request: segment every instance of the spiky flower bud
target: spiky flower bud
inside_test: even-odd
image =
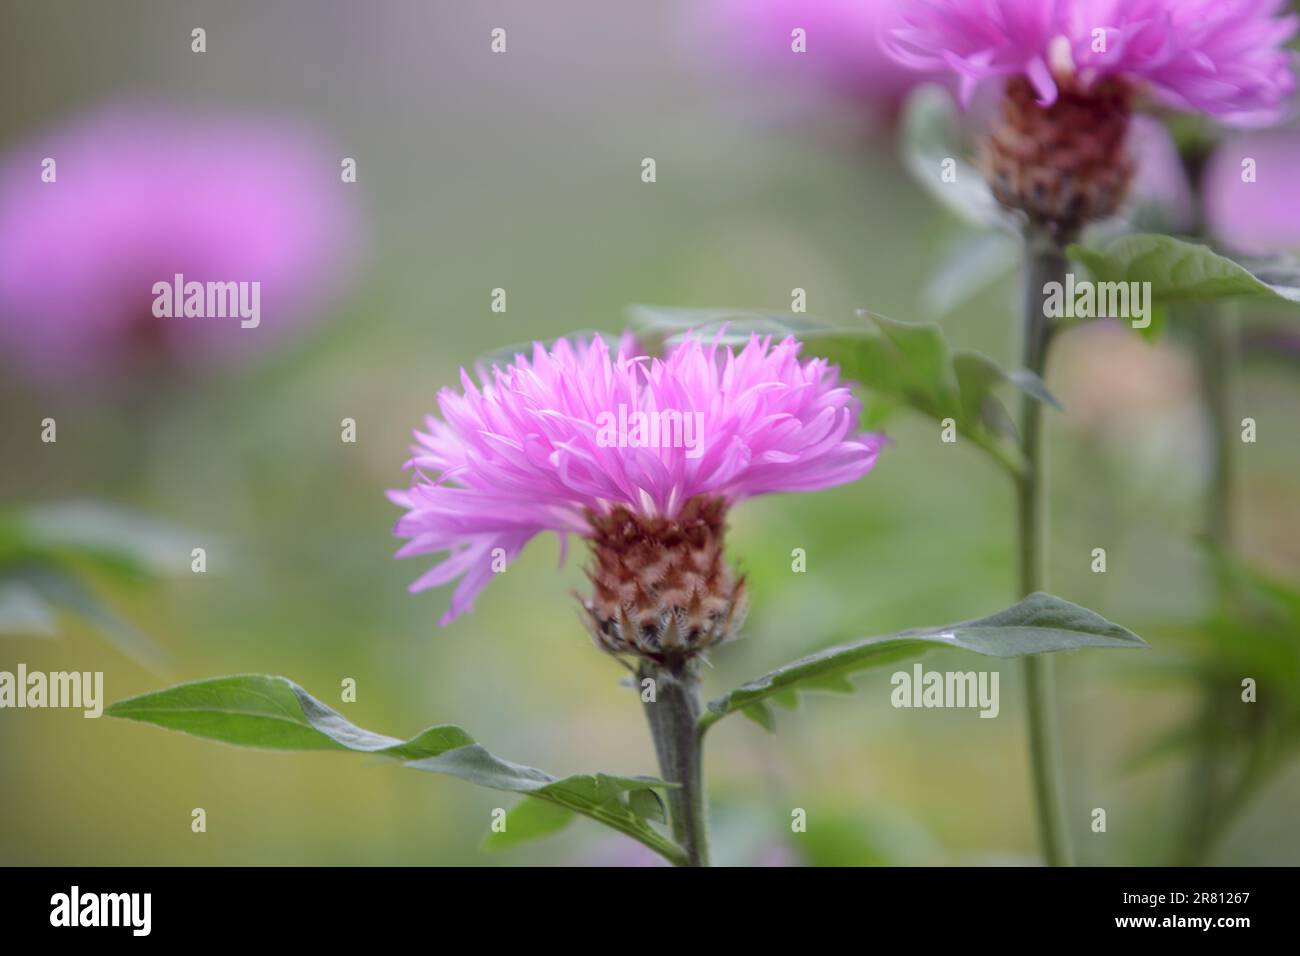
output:
[[[1132,88],[1123,78],[1108,78],[1084,93],[1063,88],[1052,105],[1042,105],[1028,79],[1016,78],[1008,81],[999,119],[981,143],[981,166],[996,198],[1007,207],[1024,211],[1033,226],[1044,229],[1061,242],[1071,241],[1086,224],[1114,214],[1125,197],[1136,166],[1128,146]]]
[[[604,515],[591,514],[593,566],[587,572],[593,588],[592,598],[584,603],[590,630],[598,646],[618,655],[633,655],[676,670],[697,654],[733,636],[742,624],[747,602],[743,576],[738,579],[726,561],[723,550],[726,504],[720,497],[698,496],[687,501],[677,517],[647,517],[621,506]]]

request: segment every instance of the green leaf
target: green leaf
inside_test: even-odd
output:
[[[69,612],[83,619],[124,654],[141,666],[157,675],[166,673],[173,661],[170,653],[137,628],[122,618],[92,591],[81,584],[74,575],[57,566],[8,567],[0,576],[8,582],[24,587],[37,596],[50,613],[60,610]]]
[[[1057,408],[1061,407],[1038,376],[1024,369],[1005,371],[985,355],[969,350],[951,350],[938,324],[904,322],[868,313],[861,314],[874,325],[862,331],[813,338],[809,349],[839,364],[845,377],[862,383],[869,390],[901,401],[938,422],[951,418],[958,432],[1016,474],[1024,465],[1012,420],[997,391],[1006,385]]]
[[[634,789],[628,791],[628,804],[641,819],[667,824],[668,820],[667,809],[663,799],[654,789]]]
[[[867,807],[829,806],[815,810],[817,824],[795,838],[792,845],[807,866],[936,866],[945,863],[944,847],[916,818],[901,808],[877,805]]]
[[[595,819],[639,841],[677,864],[685,860],[680,848],[648,825],[628,801],[629,792],[668,787],[665,782],[649,777],[622,777],[599,774],[556,778],[540,770],[508,762],[491,754],[458,726],[431,727],[405,741],[363,730],[283,676],[237,675],[188,683],[113,703],[105,711],[110,716],[136,720],[232,744],[276,750],[346,750],[395,758],[413,769],[451,775],[485,787],[519,793]],[[525,816],[525,829],[546,815]]]
[[[776,729],[775,716],[772,710],[766,701],[760,701],[752,705],[743,708],[741,712],[746,717],[770,733],[775,733]]]
[[[1139,328],[1135,329],[1140,336],[1149,342],[1157,342],[1163,337],[1168,326],[1169,306],[1152,302],[1150,306],[1149,322],[1145,328]]]
[[[862,670],[903,659],[940,646],[957,647],[986,655],[1005,658],[1089,647],[1137,648],[1147,646],[1137,635],[1089,610],[1042,592],[1036,592],[1017,604],[992,616],[939,628],[911,630],[883,637],[870,637],[819,651],[775,670],[711,702],[700,722],[701,730],[736,710],[749,713],[775,695],[798,690],[825,689],[829,681],[839,690],[849,675]]]
[[[1127,755],[1121,765],[1120,772],[1125,775],[1141,772],[1183,755],[1193,750],[1200,742],[1202,728],[1195,721],[1187,721],[1161,732],[1152,739]]]
[[[672,337],[692,328],[709,339],[721,332],[724,343],[743,343],[752,334],[798,337],[804,344],[804,357],[820,356],[838,365],[844,378],[859,383],[879,398],[908,405],[939,422],[951,417],[958,432],[1016,474],[1024,467],[1012,420],[996,391],[1002,386],[1012,387],[1052,406],[1060,408],[1039,377],[1024,369],[1005,371],[983,354],[966,350],[951,350],[939,325],[927,322],[903,322],[865,311],[858,313],[863,322],[853,326],[836,325],[811,317],[738,309],[690,309],[636,305],[630,311],[630,322],[641,332]]]
[[[1156,234],[1136,234],[1115,239],[1099,249],[1075,244],[1068,247],[1067,254],[1086,266],[1097,282],[1151,282],[1152,303],[1160,308],[1172,303],[1227,298],[1254,298],[1294,304],[1300,302],[1300,274],[1270,276],[1274,281],[1267,281],[1231,259],[1216,253],[1206,246]]]
[[[920,303],[927,315],[942,316],[953,312],[982,292],[1014,276],[1023,258],[1023,243],[1018,237],[998,232],[967,230],[952,241],[935,270],[930,273],[920,295]]]
[[[436,755],[474,742],[466,732],[455,726],[433,727],[406,741],[364,731],[284,677],[260,675],[238,675],[191,682],[116,702],[106,708],[107,715],[151,723],[162,727],[241,746],[281,750],[348,750],[385,755],[407,760]]]
[[[635,303],[626,309],[629,324],[644,338],[674,340],[693,330],[711,341],[721,333],[720,341],[730,345],[744,344],[753,335],[770,335],[778,339],[793,336],[803,341],[843,332],[846,328],[811,316],[742,308],[720,307],[694,308]]]
[[[14,636],[52,637],[58,634],[54,607],[28,582],[20,579],[0,580],[0,634]]]
[[[1206,542],[1218,581],[1219,605],[1198,625],[1202,643],[1193,659],[1203,679],[1219,680],[1235,687],[1243,676],[1250,676],[1275,688],[1286,688],[1285,692],[1274,696],[1274,704],[1283,703],[1300,718],[1300,669],[1300,591],[1290,582],[1279,579]]]
[[[88,572],[100,572],[126,584],[137,584],[162,574],[188,572],[194,534],[138,512],[90,500],[72,500],[0,511],[0,578],[9,589],[7,601],[0,601],[0,634],[52,635],[58,633],[55,611],[69,611],[87,622],[136,663],[158,675],[168,672],[171,661],[168,651],[122,618],[83,581]],[[212,535],[204,535],[204,542],[212,547]]]
[[[189,571],[190,553],[196,536],[182,528],[133,510],[92,500],[70,500],[16,509],[0,514],[0,563],[43,563],[91,566],[131,580],[154,575],[185,573]],[[210,545],[211,534],[203,537]]]
[[[650,777],[621,777],[602,774],[578,775],[557,779],[541,771],[502,760],[476,744],[455,749],[438,756],[410,762],[405,765],[412,769],[451,775],[488,788],[524,794],[596,820],[641,842],[675,863],[683,862],[681,850],[648,825],[642,815],[630,803],[627,795],[633,791],[667,787],[664,782]]]
[[[504,831],[492,831],[483,839],[482,848],[488,851],[497,851],[515,847],[529,841],[551,835],[567,827],[575,816],[574,812],[563,806],[542,800],[525,798],[510,809],[506,815]],[[652,791],[636,791],[642,793]]]
[[[965,151],[958,142],[957,108],[947,90],[928,84],[917,89],[907,99],[902,110],[899,142],[901,160],[912,178],[934,199],[957,217],[972,225],[1010,230],[1015,229],[1015,219],[995,199],[981,173],[962,158]],[[945,168],[952,170],[952,175],[944,179]]]

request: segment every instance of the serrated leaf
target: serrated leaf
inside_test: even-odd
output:
[[[1159,234],[1136,234],[1115,239],[1100,249],[1076,244],[1067,248],[1067,255],[1086,266],[1097,282],[1150,282],[1153,306],[1165,307],[1172,303],[1227,298],[1254,298],[1294,304],[1300,303],[1300,275],[1289,276],[1285,284],[1266,281],[1241,264],[1202,245]]]
[[[110,716],[136,720],[236,745],[276,750],[347,750],[399,759],[412,769],[451,775],[488,788],[521,793],[597,820],[641,842],[678,864],[685,858],[678,847],[649,826],[626,802],[629,791],[668,787],[665,782],[649,777],[623,777],[600,774],[556,778],[538,769],[509,762],[490,753],[461,728],[451,725],[431,727],[406,741],[362,729],[285,677],[258,675],[237,675],[191,682],[110,704],[105,712]]]
[[[889,636],[867,638],[819,651],[775,670],[711,702],[701,721],[702,730],[728,714],[741,710],[747,714],[776,694],[824,686],[828,680],[843,680],[864,669],[907,658],[939,646],[957,647],[987,655],[1005,658],[1089,647],[1135,648],[1147,646],[1137,635],[1089,610],[1049,594],[1036,592],[1012,607],[991,616],[944,627],[905,631]]]

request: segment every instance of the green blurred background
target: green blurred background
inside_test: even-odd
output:
[[[33,389],[5,370],[0,390],[0,495],[6,504],[90,497],[125,504],[189,529],[210,570],[132,589],[97,581],[103,598],[175,656],[165,676],[142,669],[73,617],[59,639],[0,638],[0,668],[103,670],[110,702],[183,679],[242,672],[285,674],[365,728],[405,737],[432,723],[459,723],[497,754],[554,772],[654,773],[653,753],[636,696],[583,632],[570,591],[582,585],[580,547],[559,570],[554,539],[541,539],[480,597],[476,611],[439,630],[447,592],[405,593],[427,561],[394,562],[396,510],[382,493],[401,484],[410,435],[461,365],[501,346],[588,328],[619,330],[629,302],[789,309],[791,288],[806,288],[810,314],[848,321],[860,306],[897,318],[925,318],[921,292],[956,227],[901,172],[890,133],[847,105],[816,110],[733,75],[688,28],[687,4],[509,3],[8,3],[0,14],[0,74],[11,93],[0,127],[4,144],[115,95],[162,94],[179,103],[280,111],[309,119],[357,158],[371,241],[356,282],[335,313],[281,350],[147,407]],[[1209,573],[1197,545],[1208,450],[1191,357],[1176,336],[1153,348],[1118,329],[1095,325],[1066,334],[1047,377],[1068,410],[1049,419],[1052,466],[1050,588],[1144,634],[1151,652],[1079,654],[1059,660],[1069,816],[1083,863],[1164,863],[1180,822],[1189,771],[1179,758],[1131,771],[1125,761],[1162,732],[1188,722],[1196,701],[1186,685],[1162,677],[1206,603]],[[644,861],[641,849],[582,820],[551,839],[498,855],[479,851],[493,809],[514,798],[344,755],[256,753],[71,710],[0,712],[0,862],[8,864],[522,864]],[[973,711],[900,711],[889,707],[889,669],[866,674],[853,697],[811,699],[771,736],[747,721],[728,721],[710,735],[707,756],[719,863],[1019,863],[1036,861],[1018,667],[1005,664],[1000,718],[981,721]],[[895,443],[864,482],[827,492],[752,501],[733,512],[730,555],[750,576],[754,603],[744,639],[715,653],[705,690],[714,694],[833,640],[985,615],[1014,601],[1011,489],[976,449],[942,444],[932,423],[903,412],[886,422]],[[1250,365],[1241,396],[1262,437],[1240,455],[1243,553],[1281,578],[1300,578],[1300,377],[1282,362]],[[1214,858],[1223,863],[1295,863],[1300,775],[1292,764],[1245,811]],[[951,341],[1013,365],[1013,279],[940,318]],[[926,657],[929,668],[988,667],[956,654]],[[488,54],[489,30],[507,27],[509,55]],[[39,421],[58,418],[58,444],[39,444]],[[1091,549],[1107,548],[1109,573],[1090,574]],[[1107,808],[1108,833],[1089,832],[1091,808]],[[208,53],[189,52],[192,27],[208,30]],[[357,444],[338,441],[342,417],[357,419]],[[791,808],[807,810],[808,833],[790,834]],[[508,313],[489,311],[491,289],[508,289]],[[790,573],[793,547],[807,549],[808,573]],[[191,808],[207,810],[207,833],[190,832]],[[343,678],[357,680],[357,703],[339,703]],[[655,157],[659,181],[641,183],[640,163]]]

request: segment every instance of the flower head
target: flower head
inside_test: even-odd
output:
[[[1277,15],[1288,6],[1285,0],[949,0],[900,0],[883,36],[885,48],[902,63],[921,70],[947,69],[959,75],[963,100],[985,79],[1022,77],[1029,81],[1041,105],[1052,105],[1064,90],[1085,93],[1101,81],[1114,78],[1146,89],[1166,107],[1203,113],[1229,124],[1254,125],[1278,119],[1283,102],[1295,87],[1290,55],[1283,45],[1297,31],[1297,17]]]
[[[355,242],[357,216],[339,176],[339,158],[314,133],[291,122],[208,113],[180,113],[155,105],[117,104],[34,136],[0,160],[0,352],[15,358],[35,378],[56,382],[127,379],[159,370],[154,360],[193,366],[219,357],[254,351],[315,314],[337,290]],[[251,307],[253,282],[258,289],[256,325],[240,317],[158,317],[156,283],[174,284],[179,273],[185,283],[242,283]]]
[[[986,79],[1002,78],[1004,91],[1000,114],[981,143],[981,167],[998,201],[1025,214],[1031,228],[1062,244],[1071,241],[1087,223],[1113,215],[1128,194],[1136,165],[1128,135],[1134,102],[1143,92],[1170,107],[1204,113],[1225,123],[1250,126],[1276,120],[1295,84],[1290,55],[1281,45],[1296,31],[1298,18],[1277,16],[1284,0],[902,0],[882,36],[883,44],[899,61],[918,69],[947,68],[959,77],[964,100]]]
[[[739,350],[689,334],[662,359],[639,354],[629,336],[612,349],[602,340],[534,344],[531,357],[520,354],[507,368],[494,367],[477,385],[462,369],[462,390],[439,392],[441,419],[430,417],[413,450],[411,487],[389,494],[405,510],[394,533],[409,540],[397,557],[449,552],[449,556],[411,585],[413,592],[459,580],[443,625],[470,608],[500,560],[511,561],[529,540],[545,530],[588,537],[596,546],[595,595],[588,608],[602,644],[614,650],[645,654],[681,636],[692,652],[726,637],[743,609],[743,590],[720,556],[725,508],[746,498],[770,492],[815,490],[853,481],[870,471],[885,440],[881,435],[855,433],[859,404],[825,359],[799,359],[800,342],[753,337]]]

